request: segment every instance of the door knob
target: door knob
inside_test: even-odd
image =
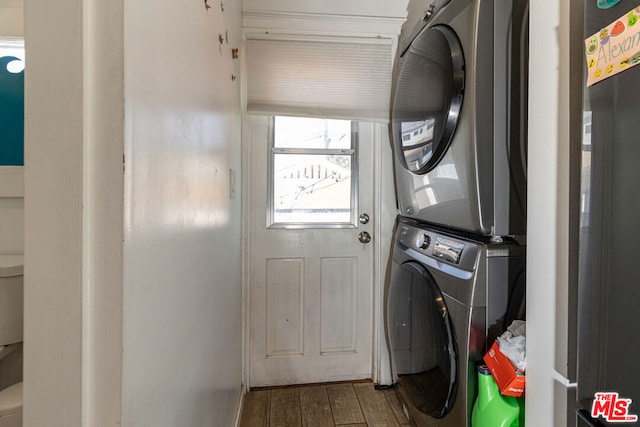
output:
[[[359,216],[359,222],[364,225],[368,223],[370,219],[369,215],[366,213],[364,213]]]
[[[358,238],[360,242],[365,244],[371,242],[371,236],[368,232],[364,231],[363,231],[358,234]]]

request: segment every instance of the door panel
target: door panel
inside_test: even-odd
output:
[[[320,307],[321,321],[321,334],[320,351],[323,356],[331,353],[346,352],[356,353],[356,315],[357,303],[356,299],[358,258],[354,257],[347,258],[322,258],[320,279],[321,287]]]
[[[269,117],[247,117],[250,149],[250,254],[249,321],[250,335],[249,386],[293,384],[368,378],[372,376],[373,243],[360,243],[357,235],[363,231],[373,234],[376,219],[373,214],[373,124],[359,124],[357,166],[359,186],[354,194],[358,194],[356,218],[362,213],[367,213],[372,219],[366,224],[341,228],[268,227],[269,185],[268,179],[269,133]]]
[[[301,355],[303,351],[303,309],[304,259],[267,259],[266,308],[266,338],[267,342],[266,353],[267,357],[291,355]]]

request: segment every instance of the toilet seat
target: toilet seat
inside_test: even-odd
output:
[[[8,387],[0,392],[0,417],[16,414],[22,412],[23,400],[23,382],[18,383]]]

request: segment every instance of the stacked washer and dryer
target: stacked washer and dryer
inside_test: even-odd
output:
[[[424,17],[400,42],[394,75],[390,132],[394,147],[396,192],[400,213],[396,227],[390,277],[386,287],[386,330],[391,362],[392,380],[404,409],[416,426],[468,426],[476,393],[476,369],[488,347],[513,319],[524,318],[526,206],[526,140],[528,45],[528,0],[436,0],[426,11]]]

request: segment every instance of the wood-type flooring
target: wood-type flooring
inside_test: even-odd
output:
[[[295,427],[299,426],[310,427],[361,426],[409,426],[410,424],[403,411],[393,389],[376,390],[370,381],[280,387],[253,390],[245,396],[240,427]]]

